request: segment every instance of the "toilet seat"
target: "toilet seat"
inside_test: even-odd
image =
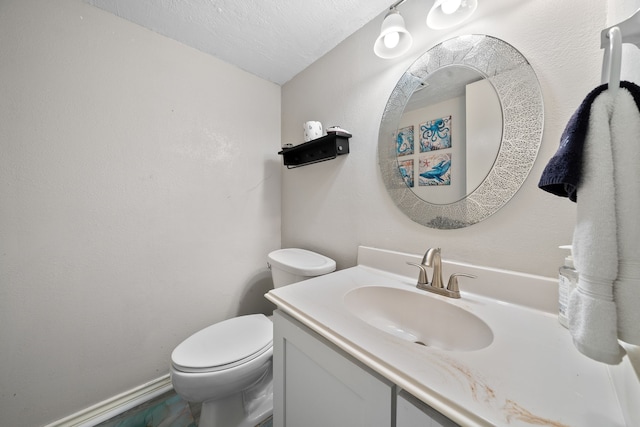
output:
[[[212,325],[192,335],[176,347],[172,353],[171,358],[174,368],[183,372],[211,372],[225,370],[246,363],[267,351],[272,347],[273,339],[273,324],[263,313],[232,318]]]

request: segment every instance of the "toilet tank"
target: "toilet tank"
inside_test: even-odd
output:
[[[308,279],[335,271],[336,267],[336,262],[332,259],[317,253],[303,249],[293,248],[286,248],[273,251],[268,254],[268,264],[271,271],[274,284],[274,288],[276,288]]]

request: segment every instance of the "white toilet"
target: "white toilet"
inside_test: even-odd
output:
[[[175,391],[187,401],[203,403],[198,427],[253,427],[270,416],[273,410],[272,363],[273,330],[271,320],[261,313],[232,318],[215,324],[195,333],[176,347],[171,356],[171,378]],[[335,261],[322,255],[302,249],[290,248],[273,251],[267,256],[275,288],[335,271]]]

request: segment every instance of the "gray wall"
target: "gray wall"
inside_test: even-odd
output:
[[[265,309],[262,296],[271,284],[265,254],[280,247],[280,160],[276,154],[280,146],[280,87],[77,0],[42,1],[7,0],[0,4],[0,251],[0,424],[8,426],[36,426],[48,423],[168,373],[170,352],[177,344],[199,328],[242,312]]]

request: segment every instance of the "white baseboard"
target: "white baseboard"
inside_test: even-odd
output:
[[[172,389],[172,385],[169,373],[161,377],[111,398],[47,425],[44,427],[92,427],[100,423],[110,419],[126,411],[142,404]]]

